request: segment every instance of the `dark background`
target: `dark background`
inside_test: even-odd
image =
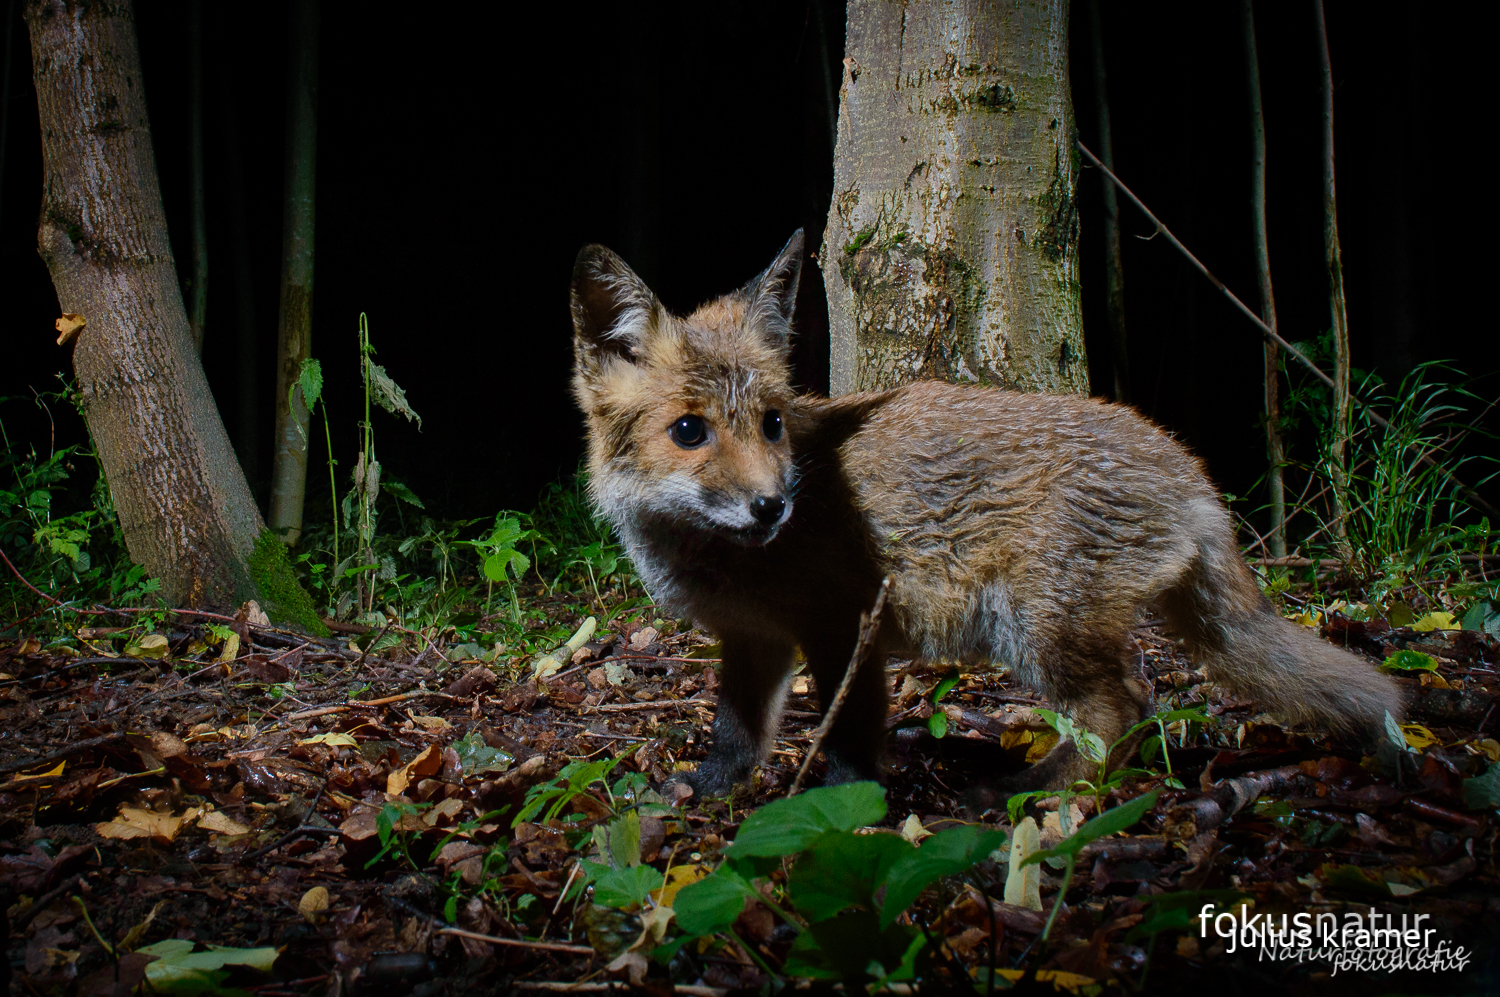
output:
[[[571,361],[567,287],[577,248],[595,240],[618,250],[674,310],[686,310],[758,273],[799,225],[819,244],[829,202],[844,15],[840,2],[730,2],[674,5],[481,5],[450,16],[393,6],[325,5],[322,19],[314,347],[326,374],[335,450],[346,472],[356,450],[360,404],[356,343],[358,313],[367,312],[378,359],[404,388],[425,429],[377,414],[379,458],[439,516],[466,517],[531,506],[542,487],[578,466],[582,424],[567,392]],[[1455,8],[1328,4],[1336,109],[1339,205],[1354,364],[1395,380],[1418,361],[1451,358],[1472,375],[1495,371],[1494,322],[1484,307],[1495,208],[1476,146],[1492,114],[1486,29]],[[269,487],[279,273],[288,20],[285,5],[203,5],[210,292],[204,363],[224,419],[262,504]],[[1249,127],[1237,3],[1106,3],[1103,16],[1117,172],[1202,260],[1256,310],[1249,204]],[[1203,454],[1219,487],[1244,495],[1263,472],[1260,339],[1255,329],[1169,247],[1131,207],[1121,204],[1134,403]],[[1258,26],[1269,155],[1269,234],[1281,333],[1306,340],[1329,327],[1322,238],[1318,64],[1311,3],[1260,3]],[[51,423],[28,399],[71,368],[68,355],[53,344],[57,299],[34,245],[41,165],[28,39],[18,3],[9,3],[12,55],[0,223],[0,416],[11,439],[46,447]],[[137,22],[157,163],[180,276],[190,267],[187,7],[162,0],[137,3]],[[1103,290],[1100,177],[1085,169],[1080,184],[1084,313],[1095,393],[1110,386]],[[799,302],[797,375],[809,389],[827,390],[827,329],[821,277],[807,269]],[[1088,7],[1073,9],[1073,94],[1081,138],[1097,144]],[[85,441],[81,419],[55,410],[58,445]],[[315,462],[308,495],[320,498],[321,463]]]

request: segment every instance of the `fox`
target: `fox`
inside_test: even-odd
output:
[[[1398,685],[1378,668],[1278,615],[1244,561],[1229,514],[1197,456],[1132,408],[1099,400],[930,381],[830,398],[798,392],[791,386],[790,343],[804,248],[800,229],[762,274],[685,316],[673,315],[619,256],[599,244],[581,249],[569,293],[574,333],[573,392],[586,420],[588,488],[598,510],[612,524],[655,604],[717,636],[722,655],[708,757],[682,778],[699,796],[724,796],[766,758],[777,730],[790,674],[800,647],[825,714],[844,677],[866,612],[889,577],[887,604],[873,647],[825,737],[826,784],[881,778],[889,692],[882,662],[892,655],[982,667],[997,664],[1109,745],[1154,710],[1151,687],[1140,677],[1130,633],[1144,611],[1157,612],[1218,687],[1285,717],[1353,734],[1404,714]],[[1027,769],[999,783],[1006,792],[1065,788],[1094,768],[1069,738]]]

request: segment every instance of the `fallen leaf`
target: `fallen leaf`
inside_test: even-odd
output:
[[[1451,612],[1432,612],[1424,615],[1411,624],[1411,629],[1418,632],[1449,631],[1462,629]]]
[[[932,836],[933,832],[928,831],[922,824],[920,818],[912,812],[901,826],[901,836],[913,844],[917,844],[926,837]]]
[[[228,663],[233,661],[238,655],[240,644],[240,638],[237,633],[231,632],[229,636],[224,642],[224,644],[216,660],[221,663]]]
[[[123,652],[127,656],[142,659],[160,660],[166,656],[169,645],[168,639],[160,634],[151,633],[143,635],[137,640],[129,644]]]
[[[1419,724],[1402,724],[1401,729],[1407,745],[1419,751],[1433,744],[1441,744],[1441,740],[1427,728]]]
[[[76,336],[86,325],[86,318],[80,314],[72,313],[63,313],[62,317],[55,321],[55,328],[59,334],[55,343],[60,346],[64,345]]]
[[[387,793],[394,796],[403,794],[415,778],[417,779],[434,775],[441,769],[443,760],[442,750],[435,745],[430,745],[404,766],[390,773],[387,783]]]
[[[333,747],[358,747],[358,741],[347,733],[336,731],[332,731],[312,736],[300,740],[299,744],[321,744]]]
[[[452,728],[453,724],[441,717],[422,715],[415,715],[408,709],[408,715],[413,723],[429,731],[442,731]]]
[[[331,904],[328,890],[322,886],[315,886],[308,890],[301,898],[298,903],[298,910],[309,923],[320,924],[326,919],[326,912]]]
[[[670,908],[674,903],[677,892],[682,888],[703,878],[708,875],[708,870],[697,864],[673,865],[667,872],[663,885],[650,893],[651,898],[657,906]]]
[[[200,827],[213,832],[232,835],[239,835],[251,833],[251,828],[232,819],[220,811],[213,811],[201,817],[198,822]]]
[[[22,785],[33,784],[41,781],[55,779],[63,773],[66,763],[66,759],[55,767],[47,772],[29,775],[17,775],[4,784],[0,785],[0,789],[9,789]]]
[[[202,811],[198,808],[189,808],[179,815],[164,814],[133,807],[121,806],[119,815],[110,822],[96,824],[95,829],[102,837],[120,839],[149,838],[163,844],[171,843],[186,824],[197,818]]]

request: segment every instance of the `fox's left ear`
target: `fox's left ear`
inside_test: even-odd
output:
[[[575,348],[580,359],[588,358],[598,362],[611,355],[631,360],[644,341],[656,330],[663,313],[659,301],[650,289],[617,254],[600,245],[588,245],[581,250],[575,263],[570,297],[575,333]]]
[[[776,341],[778,346],[785,347],[789,342],[803,256],[804,240],[803,230],[799,228],[767,269],[745,286],[744,293],[751,299],[745,322],[756,327]]]

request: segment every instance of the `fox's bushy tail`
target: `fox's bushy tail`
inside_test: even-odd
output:
[[[1362,734],[1381,729],[1387,712],[1400,721],[1405,711],[1398,683],[1375,665],[1320,638],[1315,631],[1281,617],[1260,590],[1226,528],[1198,538],[1198,555],[1182,580],[1161,599],[1161,607],[1170,627],[1185,641],[1212,681],[1237,697],[1250,699],[1288,721],[1311,723],[1341,732]]]

